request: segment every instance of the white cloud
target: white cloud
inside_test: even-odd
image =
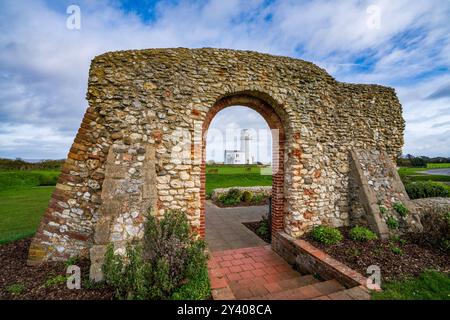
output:
[[[53,153],[56,158],[64,157],[75,134],[86,106],[85,96],[89,64],[93,57],[106,51],[159,47],[198,47],[209,46],[251,50],[300,57],[314,62],[325,68],[340,81],[378,83],[396,87],[404,107],[407,123],[405,151],[430,154],[450,154],[450,145],[429,143],[447,134],[448,126],[434,126],[447,120],[449,101],[445,99],[427,99],[435,90],[449,84],[450,80],[443,72],[435,74],[435,68],[450,68],[450,3],[435,0],[427,1],[386,0],[370,1],[351,0],[341,1],[278,1],[270,3],[261,0],[243,1],[162,2],[156,6],[155,21],[143,22],[136,14],[123,12],[113,1],[80,1],[81,13],[81,31],[67,30],[65,8],[59,1],[50,6],[44,1],[17,1],[7,0],[0,3],[0,128],[2,134],[0,142],[0,156],[16,157],[25,153],[34,158],[48,158],[48,150],[41,145],[37,128],[56,137]],[[381,25],[379,30],[367,28],[367,7],[374,4],[381,8]],[[29,143],[25,149],[21,143],[8,143],[21,140],[25,135]],[[12,127],[21,128],[20,140]]]

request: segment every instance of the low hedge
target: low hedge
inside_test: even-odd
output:
[[[441,183],[428,181],[426,182],[414,182],[406,183],[405,188],[411,200],[412,199],[426,198],[435,197],[450,197],[450,187],[447,186]]]

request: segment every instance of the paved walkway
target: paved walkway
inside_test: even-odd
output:
[[[211,252],[222,250],[234,249],[250,247],[263,246],[267,244],[253,232],[241,223],[261,220],[262,215],[267,215],[269,210],[268,206],[257,206],[233,208],[219,208],[210,201],[205,201],[205,208],[206,241]]]

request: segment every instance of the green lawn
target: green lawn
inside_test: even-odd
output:
[[[41,217],[46,209],[52,192],[54,188],[53,186],[37,186],[39,187],[19,188],[0,191],[0,243],[5,243],[33,235],[39,224]]]
[[[0,243],[4,243],[30,236],[35,232],[39,224],[41,218],[46,209],[57,178],[60,171],[50,170],[41,170],[37,171],[0,171]]]
[[[218,165],[214,166],[206,166],[206,192],[209,196],[213,190],[217,188],[223,188],[241,186],[243,187],[248,186],[268,186],[272,185],[272,175],[261,175],[261,167],[254,165],[231,166],[227,165]]]
[[[206,174],[206,193],[210,195],[212,191],[217,188],[222,188],[240,186],[272,186],[272,176],[263,175],[257,174]]]
[[[407,279],[406,280],[387,283],[383,286],[383,292],[374,292],[372,295],[372,299],[377,300],[450,300],[450,278],[448,274],[432,271],[427,271],[420,275],[419,277]]]
[[[52,192],[58,176],[60,172],[56,170],[49,170],[11,171],[5,170],[0,172],[0,243],[5,243],[26,237],[31,235],[36,231],[40,220],[48,204]],[[212,189],[219,188],[238,186],[270,186],[272,183],[272,177],[267,175],[261,175],[259,166],[254,165],[249,166],[207,166],[206,171],[206,193],[211,195]]]
[[[216,169],[218,174],[252,174],[250,173],[256,174],[260,174],[260,172],[261,168],[255,165],[210,165],[212,166],[207,165],[206,168],[206,174],[212,173],[215,174]]]
[[[428,163],[427,166],[428,169],[437,169],[446,168],[450,168],[450,163]]]

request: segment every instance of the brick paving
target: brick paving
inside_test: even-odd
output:
[[[279,256],[271,250],[270,246],[253,247],[211,252],[211,258],[208,262],[209,272],[214,299],[222,300],[235,299],[278,300],[300,300],[307,299],[338,300],[369,299],[369,293],[360,287],[347,289],[335,280],[321,281],[310,275],[303,275],[292,269],[290,265]]]
[[[270,246],[242,224],[242,222],[255,221],[259,220],[263,214],[267,214],[268,206],[255,207],[219,208],[207,200],[206,205],[206,239],[211,255],[208,265],[210,280],[214,299],[221,300],[247,299],[264,300],[302,300],[306,299],[329,300],[341,300],[370,299],[369,293],[362,287],[347,289],[335,280],[322,281],[309,274],[303,275],[296,271],[282,258],[272,250]],[[317,256],[323,252],[316,252]]]

